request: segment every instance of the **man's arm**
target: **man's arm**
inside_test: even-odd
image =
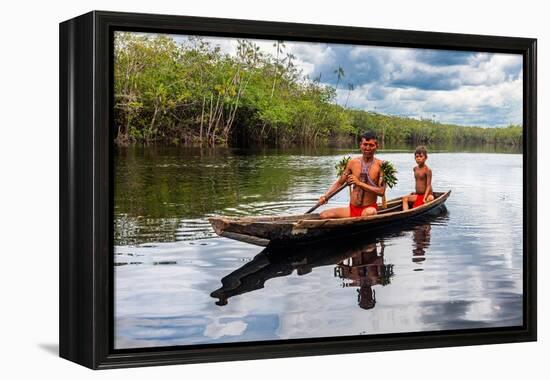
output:
[[[350,175],[348,179],[348,183],[358,186],[366,191],[372,192],[378,196],[384,196],[386,188],[386,185],[380,186],[372,186],[365,183],[361,182],[357,179],[357,177]]]
[[[351,171],[350,164],[349,161],[345,169],[343,175],[338,178],[320,198],[319,197],[319,202],[322,204],[328,203],[326,198],[340,187],[345,184],[348,176]]]
[[[345,183],[346,181],[345,179],[339,178],[331,185],[327,191],[323,196],[327,197],[329,195]]]

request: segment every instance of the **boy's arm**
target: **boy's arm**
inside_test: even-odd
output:
[[[431,169],[428,169],[426,176],[426,190],[423,199],[425,203],[427,198],[432,192],[432,184],[431,186],[432,178],[432,173]]]

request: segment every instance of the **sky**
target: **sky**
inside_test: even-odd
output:
[[[340,66],[344,71],[344,76],[340,80],[337,91],[337,103],[351,108],[418,119],[423,118],[451,124],[488,127],[501,127],[513,124],[522,125],[522,56],[518,54],[504,54],[409,48],[378,47],[374,46],[285,41],[283,56],[290,52],[295,56],[294,63],[302,71],[302,75],[314,79],[320,77],[323,84],[336,86],[337,78],[335,72]],[[214,46],[219,46],[222,51],[233,56],[236,52],[237,38],[203,37]],[[260,47],[261,51],[275,56],[274,40],[251,40]],[[172,36],[179,44],[187,41],[187,36]],[[349,84],[353,84],[353,91],[349,90]]]

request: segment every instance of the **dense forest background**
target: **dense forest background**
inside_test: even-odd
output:
[[[386,115],[347,108],[347,100],[354,90],[354,84],[344,81],[346,72],[340,67],[335,68],[333,75],[338,79],[334,87],[321,83],[321,78],[305,78],[295,65],[293,55],[286,52],[284,41],[274,41],[275,55],[265,54],[250,40],[239,40],[237,54],[232,57],[199,37],[191,37],[185,45],[178,44],[168,36],[150,36],[131,33],[117,33],[115,40],[115,141],[118,145],[159,143],[166,144],[247,146],[253,144],[284,146],[296,144],[320,144],[332,139],[351,141],[367,129],[377,132],[382,143],[439,144],[494,144],[512,146],[522,146],[522,127],[516,125],[500,128],[467,127],[440,123],[431,119],[418,119]],[[343,105],[336,102],[336,93],[339,88],[349,92]]]

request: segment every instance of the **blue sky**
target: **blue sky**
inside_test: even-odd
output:
[[[321,83],[335,87],[337,80],[335,69],[342,67],[345,75],[340,81],[337,92],[337,103],[352,108],[414,118],[429,118],[445,123],[491,127],[505,126],[511,124],[522,124],[522,55],[407,48],[398,48],[285,41],[284,54],[290,53],[295,56],[294,63],[299,67],[303,76],[312,79],[321,76]],[[203,38],[230,55],[235,53],[238,40],[229,38]],[[253,40],[264,53],[275,56],[273,41]],[[186,43],[187,37],[173,36],[179,43]],[[353,84],[354,90],[349,92],[349,84]]]

